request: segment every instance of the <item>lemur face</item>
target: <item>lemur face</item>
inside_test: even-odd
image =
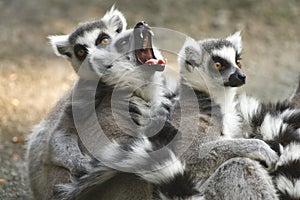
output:
[[[210,39],[197,42],[191,39],[186,42],[183,48],[180,53],[179,62],[181,69],[182,75],[196,86],[199,85],[202,87],[206,85],[212,87],[238,87],[245,84],[246,77],[241,68],[241,52],[242,48],[241,37],[239,32],[238,32],[224,39]]]
[[[98,20],[81,24],[71,33],[66,35],[49,36],[50,42],[55,52],[59,56],[63,56],[68,58],[72,64],[73,68],[77,71],[84,60],[92,49],[97,47],[98,45],[105,44],[107,38],[111,38],[115,36],[125,30],[127,25],[126,21],[123,15],[120,11],[116,10],[112,6],[111,10],[106,13],[103,18]]]
[[[152,44],[153,34],[149,26],[143,22],[140,22],[132,29],[124,31],[114,37],[104,34],[99,39],[99,44],[88,55],[88,65],[101,79],[105,83],[109,85],[123,84],[130,85],[145,83],[151,81],[150,77],[154,75],[158,71],[163,71],[166,63],[159,51],[154,48]]]

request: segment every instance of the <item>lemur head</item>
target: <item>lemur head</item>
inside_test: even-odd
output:
[[[184,78],[189,81],[192,86],[200,90],[204,90],[207,92],[207,87],[216,88],[225,86],[226,87],[238,87],[245,84],[246,77],[241,68],[241,56],[242,44],[241,39],[240,32],[237,32],[232,35],[224,39],[209,39],[197,42],[192,39],[188,39],[185,43],[180,53],[179,58],[179,64],[181,68],[181,73]]]
[[[152,40],[153,34],[149,26],[144,22],[137,23],[133,29],[126,30],[114,37],[110,37],[106,34],[100,41],[96,48],[91,49],[86,62],[92,70],[99,76],[101,81],[108,85],[116,85],[137,86],[141,84],[145,84],[153,81],[152,76],[153,78],[157,71],[163,71],[166,63],[159,51],[153,47]]]
[[[121,12],[117,10],[113,6],[101,19],[80,24],[74,31],[69,34],[63,35],[59,35],[49,36],[50,42],[53,48],[55,53],[59,56],[63,56],[68,58],[72,64],[75,71],[77,71],[85,58],[88,54],[90,49],[102,44],[105,44],[107,40],[106,39],[113,37],[119,33],[125,30],[127,25],[126,20]]]

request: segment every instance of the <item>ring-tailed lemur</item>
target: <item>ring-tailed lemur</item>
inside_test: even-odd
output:
[[[189,197],[192,193],[199,198],[199,184],[181,162],[175,156],[171,149],[164,150],[162,155],[152,155],[148,152],[166,145],[164,140],[169,141],[168,136],[172,137],[177,130],[167,123],[160,132],[163,137],[158,136],[137,138],[126,135],[116,125],[111,112],[111,100],[112,90],[122,92],[125,87],[135,87],[141,83],[147,85],[136,90],[130,98],[129,108],[135,123],[142,127],[130,133],[141,135],[150,130],[146,128],[149,121],[154,121],[153,127],[168,114],[164,109],[168,102],[163,96],[160,86],[161,82],[160,74],[155,70],[162,70],[164,59],[155,59],[153,55],[158,56],[158,51],[153,52],[151,46],[151,33],[143,23],[139,23],[135,30],[124,31],[126,22],[122,15],[117,10],[110,10],[101,21],[84,24],[68,36],[54,36],[50,38],[57,54],[69,57],[75,70],[79,70],[80,63],[92,69],[93,73],[101,77],[100,82],[81,76],[71,91],[62,98],[47,118],[35,127],[28,144],[29,173],[31,186],[35,199],[57,199],[90,198],[96,193],[96,198],[107,199],[124,199],[122,191],[126,192],[126,199],[150,199],[153,191],[151,183],[157,188],[160,196],[171,198]],[[215,159],[218,165],[231,158],[238,156],[257,156],[271,165],[275,158],[271,151],[265,146],[246,141],[236,144],[234,148],[229,144],[207,144],[208,148],[204,152],[204,157],[210,156],[209,163],[204,163],[206,168],[216,169]],[[79,114],[79,123],[89,122],[91,110],[87,110],[89,104],[95,104],[99,121],[93,121],[86,130],[98,131],[93,125],[100,123],[105,132],[116,141],[104,147],[100,155],[102,163],[95,159],[85,147],[78,135],[74,121],[74,110],[85,111]],[[240,195],[239,192],[233,190],[235,186],[224,182],[216,181],[219,175],[227,175],[228,163],[221,166],[200,188],[225,189],[235,195]],[[239,167],[240,172],[246,170],[245,166],[251,169],[256,165],[243,165],[246,160],[233,159],[230,163]],[[87,101],[86,96],[92,96],[96,81],[96,88],[95,101]],[[242,144],[252,147],[262,146],[261,153],[255,149],[244,149]],[[136,48],[143,50],[127,52],[133,43]],[[219,152],[220,158],[216,159],[214,155],[215,151]],[[152,81],[156,84],[148,87],[147,83]],[[79,94],[80,99],[74,98],[74,93]],[[260,174],[255,170],[250,170],[252,174]],[[104,181],[104,187],[96,187]],[[123,116],[122,109],[119,118],[127,118]],[[224,157],[221,153],[228,149]],[[264,184],[268,187],[267,181],[263,180]],[[65,191],[56,196],[56,192]],[[195,152],[196,160],[199,155]],[[120,173],[120,169],[126,172]],[[126,173],[133,171],[138,173]]]
[[[57,54],[68,57],[71,61],[74,69],[80,72],[79,65],[87,67],[94,76],[88,76],[80,74],[78,80],[73,87],[58,103],[49,116],[36,125],[29,139],[27,152],[30,184],[35,199],[56,199],[82,198],[76,195],[68,196],[73,192],[83,195],[78,188],[67,187],[81,177],[85,180],[84,174],[91,174],[88,184],[88,190],[96,183],[106,181],[117,188],[130,193],[126,198],[131,199],[151,198],[152,190],[150,184],[159,185],[166,180],[171,181],[179,178],[188,179],[190,174],[185,173],[184,165],[177,159],[171,150],[162,151],[162,155],[152,155],[147,152],[154,148],[159,148],[155,136],[149,139],[145,136],[152,131],[151,127],[155,127],[160,125],[159,121],[164,121],[168,112],[162,109],[161,103],[168,104],[163,95],[161,85],[161,72],[164,68],[165,63],[158,51],[152,48],[152,33],[148,26],[142,22],[138,23],[134,29],[125,31],[126,22],[123,16],[119,11],[112,9],[101,20],[81,25],[71,35],[50,37],[53,48]],[[103,131],[113,141],[102,147],[97,159],[90,153],[79,136],[78,125],[85,125],[90,123],[83,135],[96,136],[101,131],[93,125],[100,124]],[[111,199],[111,196],[116,195],[109,190],[102,190],[97,197]],[[125,104],[129,101],[129,108],[133,121],[128,118],[127,113],[121,105]],[[112,98],[116,93],[122,95],[126,99]],[[93,114],[93,109],[96,109],[96,120],[90,118]],[[79,116],[80,120],[76,126],[75,118]],[[98,180],[92,174],[97,170]],[[117,171],[125,172],[116,176]],[[195,184],[188,180],[184,183]],[[192,186],[187,185],[187,189],[191,190]],[[118,122],[122,124],[122,128],[118,127]],[[115,175],[117,179],[109,181]],[[163,127],[172,132],[168,126]],[[94,95],[96,99],[88,99]],[[112,106],[112,100],[117,101]],[[138,174],[132,177],[132,172]]]
[[[88,171],[93,168],[93,158],[87,155],[82,151],[78,142],[78,137],[71,128],[63,128],[60,123],[64,122],[66,127],[73,122],[68,118],[64,118],[68,111],[66,109],[71,100],[72,92],[70,91],[61,99],[47,117],[34,127],[29,137],[27,155],[28,162],[29,180],[34,199],[53,199],[56,184],[70,182],[69,172],[74,176],[80,176],[84,171]],[[126,29],[126,21],[124,17],[119,11],[113,8],[105,14],[103,18],[95,21],[82,24],[71,33],[67,35],[53,36],[49,37],[54,50],[57,55],[67,57],[72,64],[73,68],[77,71],[84,60],[88,53],[88,49],[96,46],[101,40],[95,40],[104,33],[109,37],[113,37]]]
[[[187,41],[182,50],[185,57],[179,60],[181,68],[181,75],[197,90],[203,93],[209,98],[221,107],[223,126],[223,135],[228,138],[255,138],[260,139],[269,144],[271,148],[277,152],[279,156],[279,160],[276,164],[275,169],[271,174],[278,191],[280,199],[300,199],[300,176],[299,172],[300,164],[300,110],[293,107],[288,101],[275,104],[267,104],[261,103],[257,100],[244,94],[240,95],[236,95],[236,88],[244,84],[246,77],[241,69],[241,60],[240,56],[242,48],[241,37],[239,31],[233,35],[223,40],[213,39],[196,42],[191,40]]]
[[[261,195],[268,199],[276,199],[273,195],[270,180],[261,178],[266,176],[264,170],[255,162],[247,158],[235,158],[238,157],[247,157],[264,161],[270,168],[277,159],[276,154],[265,144],[261,141],[255,140],[236,139],[232,140],[208,142],[202,145],[202,139],[203,135],[199,135],[200,138],[196,139],[191,150],[187,152],[185,158],[190,159],[187,163],[187,169],[172,153],[168,153],[159,159],[148,154],[143,153],[139,159],[140,151],[149,151],[153,148],[162,148],[166,143],[170,141],[169,136],[173,137],[173,132],[178,132],[170,125],[166,125],[155,137],[145,138],[142,140],[134,141],[130,144],[126,144],[128,148],[133,150],[127,157],[123,158],[124,154],[119,150],[119,144],[113,144],[107,147],[107,151],[102,152],[104,160],[113,164],[122,169],[139,167],[144,169],[146,165],[157,167],[166,167],[156,171],[144,174],[140,174],[136,170],[136,175],[153,184],[157,191],[157,198],[167,199],[186,198],[203,198],[203,196],[216,199],[249,198],[261,199]],[[63,198],[70,199],[77,197],[81,199],[90,198],[92,194],[101,199],[151,199],[143,193],[138,197],[128,193],[133,192],[128,187],[126,192],[120,195],[120,191],[124,191],[124,185],[118,184],[125,175],[125,183],[130,184],[134,179],[123,174],[108,180],[106,178],[117,174],[102,169],[93,171],[75,180],[69,184],[61,185],[61,189],[64,191]],[[90,67],[94,68],[104,62],[112,63],[106,60],[120,48],[117,44],[123,43],[127,37],[128,32],[124,32],[111,40],[110,44],[107,46],[109,53],[103,53],[101,48],[90,53]],[[133,164],[132,158],[136,158],[135,166],[124,165],[124,160]],[[242,185],[244,193],[236,190],[236,185]],[[241,177],[245,171],[250,170],[247,179]],[[164,105],[160,105],[159,109],[163,109],[166,102],[161,100]],[[193,169],[197,169],[197,176],[194,176]],[[116,68],[116,72],[122,72],[122,68]],[[136,74],[139,78],[141,75],[137,68]],[[168,161],[163,164],[156,165],[163,160]],[[203,126],[200,133],[204,134]],[[135,109],[141,109],[140,104]],[[217,179],[222,175],[222,181]],[[256,184],[258,178],[261,182]],[[151,164],[147,161],[151,158]],[[136,185],[136,189],[142,187]],[[113,191],[109,193],[107,188]],[[185,138],[186,141],[192,138]],[[92,60],[97,60],[96,64]],[[199,115],[198,111],[195,115]],[[219,191],[216,195],[215,191]],[[199,128],[205,124],[203,123]]]

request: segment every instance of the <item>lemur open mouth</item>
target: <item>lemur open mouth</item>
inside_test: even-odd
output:
[[[150,27],[145,23],[144,22],[140,22],[138,23],[137,23],[134,29],[135,47],[135,53],[138,64],[142,65],[146,65],[150,67],[154,70],[157,71],[163,71],[165,67],[166,61],[165,59],[157,59],[154,54],[152,43],[152,40],[153,34]]]

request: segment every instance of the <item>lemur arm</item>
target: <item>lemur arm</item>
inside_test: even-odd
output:
[[[266,166],[268,170],[272,170],[278,159],[277,154],[264,142],[260,140],[256,139],[228,139],[224,140],[220,140],[208,142],[200,146],[198,150],[190,151],[193,154],[189,155],[191,158],[190,166],[191,165],[193,169],[197,169],[197,175],[201,177],[206,177],[211,175],[221,164],[230,159],[236,157],[244,157],[263,162]]]
[[[79,141],[78,135],[62,131],[58,131],[51,139],[49,145],[51,153],[49,154],[51,157],[51,162],[56,165],[67,169],[73,177],[80,177],[85,174],[92,170],[95,166],[96,160],[90,156],[83,153],[79,147],[78,141]]]

